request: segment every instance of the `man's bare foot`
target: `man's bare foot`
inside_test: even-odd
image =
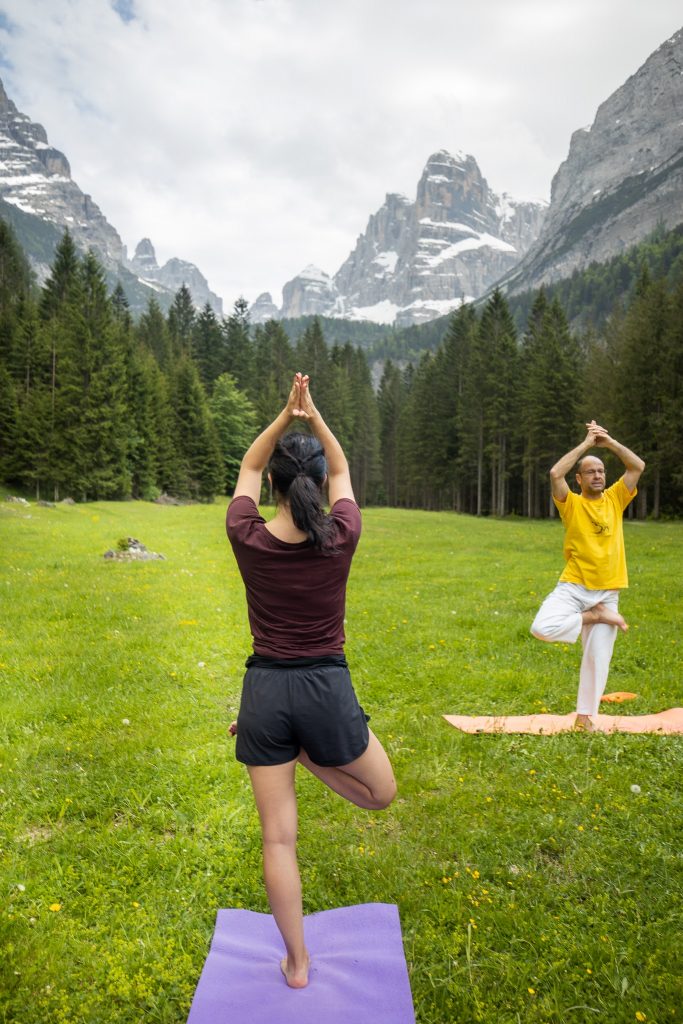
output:
[[[288,964],[288,958],[282,959],[280,963],[281,970],[284,976],[288,986],[296,989],[305,988],[308,984],[308,975],[310,964],[310,957],[306,954],[304,966],[297,968],[290,968]]]
[[[590,715],[582,714],[577,713],[574,724],[574,729],[577,731],[591,732],[596,731]]]
[[[607,606],[602,603],[598,603],[592,608],[582,613],[582,617],[584,624],[590,624],[603,623],[617,626],[621,631],[626,632],[629,627],[622,615],[617,611]]]

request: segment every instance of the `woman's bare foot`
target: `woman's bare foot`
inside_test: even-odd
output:
[[[582,714],[577,714],[574,723],[574,729],[577,731],[594,732],[595,728],[590,715]]]
[[[310,964],[310,959],[307,953],[303,966],[296,968],[292,967],[290,968],[288,962],[289,958],[282,959],[280,963],[281,970],[289,987],[297,989],[306,987],[308,983],[308,975]]]
[[[617,626],[621,631],[626,632],[629,627],[622,615],[617,611],[607,606],[602,603],[598,603],[592,608],[582,613],[582,617],[584,624],[590,624],[603,623]]]

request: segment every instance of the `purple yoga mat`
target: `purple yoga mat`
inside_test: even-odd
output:
[[[305,938],[311,957],[310,983],[304,990],[289,989],[278,967],[285,951],[273,916],[240,909],[219,910],[210,949],[195,993],[187,1024],[414,1024],[415,1020],[397,906],[391,904],[368,903],[320,912],[304,917]]]

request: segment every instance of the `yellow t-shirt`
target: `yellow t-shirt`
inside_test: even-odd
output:
[[[563,553],[567,563],[559,581],[578,583],[591,590],[621,589],[628,586],[623,529],[623,512],[638,491],[629,492],[621,477],[596,500],[589,500],[570,491],[564,503],[553,499],[562,519],[565,530]]]

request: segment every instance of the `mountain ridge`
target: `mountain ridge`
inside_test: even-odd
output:
[[[133,310],[142,311],[153,294],[165,306],[169,306],[179,285],[186,282],[196,305],[203,306],[207,301],[218,314],[222,314],[222,300],[210,290],[205,278],[193,264],[175,259],[155,271],[156,276],[144,278],[128,257],[126,249],[117,231],[108,221],[91,196],[83,192],[72,178],[70,165],[66,156],[50,144],[44,127],[20,111],[8,95],[0,79],[0,207],[11,222],[39,281],[47,279],[57,242],[68,229],[80,251],[93,250],[102,264],[111,284],[120,279]],[[8,206],[17,212],[13,215],[7,211]]]
[[[440,150],[429,157],[417,186],[415,201],[399,193],[387,193],[383,205],[372,215],[349,255],[333,277],[311,265],[283,286],[283,307],[278,311],[268,292],[260,295],[249,311],[257,323],[275,315],[284,319],[313,313],[406,326],[428,322],[478,297],[523,256],[537,236],[545,214],[546,203],[514,200],[509,194],[496,195],[489,187],[473,155]]]
[[[683,28],[662,43],[632,75],[599,106],[592,124],[572,133],[568,154],[553,178],[549,211],[540,235],[525,257],[498,284],[512,293],[560,280],[592,262],[603,262],[642,240],[660,226],[671,230],[683,220]]]

